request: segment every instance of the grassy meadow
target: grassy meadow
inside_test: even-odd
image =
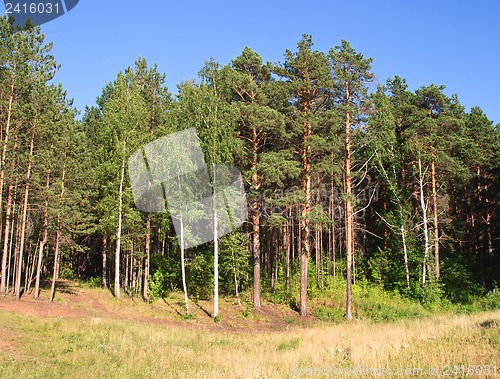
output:
[[[131,309],[130,300],[116,301],[99,289],[86,289],[79,295],[84,301],[70,303],[60,296],[57,307],[75,312],[67,316],[41,315],[33,311],[47,303],[31,301],[32,311],[15,312],[4,307],[0,298],[0,378],[265,378],[350,377],[354,378],[389,377],[500,377],[500,310],[466,314],[450,313],[385,321],[359,320],[352,322],[325,322],[315,318],[306,323],[299,318],[284,318],[281,330],[271,330],[259,327],[259,316],[240,312],[232,322],[236,325],[239,318],[246,328],[235,329],[229,324],[209,322],[209,317],[198,314],[188,321],[170,315],[168,319],[151,318],[158,309],[151,311],[151,305],[137,303],[133,316],[116,317],[120,309]],[[318,305],[316,309],[323,309],[326,305]],[[223,304],[221,311],[228,313]]]

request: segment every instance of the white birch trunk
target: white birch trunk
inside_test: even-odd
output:
[[[217,212],[216,195],[216,191],[214,187],[213,200],[213,224],[214,230],[213,228],[214,238],[213,236],[214,242],[214,311],[213,316],[215,320],[218,316],[219,310],[218,287],[218,252],[219,248],[218,243],[218,219]],[[215,185],[216,181],[215,164],[213,166],[213,180]]]
[[[180,234],[181,264],[182,280],[184,295],[186,314],[188,314],[189,313],[188,296],[186,280],[185,267],[185,256],[184,237],[184,233],[183,220],[181,215],[180,222]]]
[[[419,180],[420,200],[422,211],[423,222],[424,234],[424,249],[425,247],[424,254],[423,264],[422,279],[422,285],[426,285],[426,278],[427,272],[426,273],[428,253],[430,249],[429,242],[428,224],[427,211],[427,206],[425,202],[424,193],[424,176],[422,172],[422,165],[420,153],[419,154],[418,164],[419,166]]]

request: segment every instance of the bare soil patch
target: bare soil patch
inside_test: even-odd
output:
[[[30,316],[68,318],[84,318],[96,323],[101,319],[125,320],[135,322],[196,329],[245,333],[280,332],[295,327],[311,326],[315,321],[313,317],[300,317],[297,312],[282,305],[270,304],[264,304],[259,311],[249,310],[243,301],[240,305],[235,298],[221,298],[219,306],[219,321],[215,322],[212,317],[213,305],[211,301],[203,300],[196,302],[190,300],[190,317],[186,317],[182,294],[171,294],[168,298],[156,300],[153,304],[148,304],[138,297],[129,296],[124,294],[120,300],[116,299],[108,289],[88,288],[72,281],[58,281],[58,288],[54,302],[49,302],[49,288],[42,289],[39,299],[34,299],[32,293],[27,293],[18,301],[10,294],[0,297],[0,309]],[[0,344],[6,344],[7,339],[2,337]]]

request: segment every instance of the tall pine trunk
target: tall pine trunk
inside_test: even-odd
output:
[[[4,214],[3,213],[3,194],[5,171],[6,155],[7,151],[9,138],[10,134],[10,128],[12,113],[12,106],[14,98],[14,83],[12,80],[9,90],[9,97],[7,109],[7,118],[5,127],[1,157],[0,166],[0,215]],[[3,259],[2,262],[2,278],[4,278],[4,270]],[[16,71],[16,67],[14,64],[13,70]],[[5,292],[0,289],[0,294]],[[1,218],[0,216],[0,226],[1,224]],[[14,159],[14,157],[11,158]]]
[[[440,276],[440,264],[439,241],[438,207],[437,198],[437,184],[436,175],[435,160],[432,158],[431,167],[432,194],[433,204],[434,231],[434,242],[435,264],[435,275],[436,283],[438,283]]]
[[[6,280],[7,274],[7,255],[10,253],[9,244],[10,223],[15,224],[11,221],[13,214],[12,210],[15,193],[15,189],[17,186],[17,180],[15,185],[13,179],[16,162],[14,154],[17,149],[18,143],[18,136],[17,132],[18,128],[17,126],[14,137],[14,142],[12,150],[13,154],[10,164],[10,174],[9,183],[7,191],[7,198],[5,210],[5,221],[3,239],[2,259],[1,270],[0,294],[6,294],[7,290]],[[2,172],[3,170],[3,162],[2,164]]]
[[[51,303],[53,300],[55,295],[56,283],[57,278],[58,279],[59,265],[59,261],[60,239],[60,233],[61,228],[60,223],[60,217],[58,214],[57,218],[57,222],[56,237],[54,254],[53,269],[52,281],[51,286],[51,290],[49,300]]]
[[[422,284],[424,287],[426,283],[427,267],[427,261],[430,248],[429,241],[428,223],[427,212],[427,205],[425,201],[424,192],[425,181],[424,174],[422,171],[422,165],[420,151],[419,153],[418,161],[419,171],[419,183],[420,199],[420,203],[422,211],[423,222],[424,236],[424,255],[422,271]]]
[[[333,277],[334,285],[336,282],[336,231],[335,208],[335,175],[333,170],[331,174],[330,201],[330,215],[332,223],[331,224],[331,228],[329,232],[330,238],[329,254],[328,265],[328,275],[331,275],[333,272]],[[333,165],[333,155],[332,153],[332,167]]]
[[[30,142],[30,150],[28,160],[28,165],[25,177],[24,193],[23,202],[21,224],[21,228],[19,240],[18,267],[17,272],[15,289],[16,299],[20,300],[21,292],[21,279],[23,262],[24,248],[25,238],[27,223],[27,212],[31,175],[32,159],[33,155],[34,143],[34,126],[31,133]]]
[[[285,287],[287,291],[290,289],[290,266],[291,244],[291,231],[289,226],[291,222],[291,207],[288,207],[289,218],[283,227],[283,243],[285,248],[284,265]]]
[[[310,234],[311,234],[309,217],[311,205],[311,148],[309,145],[309,138],[312,134],[312,125],[308,122],[304,122],[304,128],[302,154],[302,189],[306,199],[302,205],[301,218],[300,222],[301,230],[302,245],[300,251],[300,315],[305,317],[308,313],[308,297],[307,293],[308,281],[308,263],[310,255]]]
[[[48,215],[49,197],[48,193],[50,184],[50,174],[52,170],[48,169],[46,179],[46,188],[47,192],[46,196],[43,217],[43,235],[39,245],[39,249],[37,267],[35,285],[35,290],[34,297],[35,299],[39,297],[40,284],[41,270],[43,258],[43,254],[48,237]]]
[[[115,298],[119,299],[121,295],[120,292],[120,262],[121,240],[122,233],[123,201],[123,188],[125,173],[125,156],[126,142],[124,138],[123,143],[123,154],[121,168],[121,173],[119,189],[119,199],[118,220],[116,232],[116,239],[115,262],[114,292]]]
[[[345,140],[346,159],[345,162],[345,181],[346,203],[345,207],[346,211],[345,220],[346,265],[346,274],[347,278],[346,293],[346,316],[347,320],[352,320],[352,291],[353,269],[353,220],[352,193],[351,162],[351,129],[350,114],[348,111],[346,114],[345,131],[346,135]],[[349,88],[346,84],[346,98],[349,99]]]
[[[257,196],[253,200],[251,206],[252,213],[251,217],[252,221],[252,241],[253,263],[253,308],[257,310],[261,308],[261,269],[260,265],[261,257],[260,226],[260,215],[259,200]],[[253,190],[257,191],[260,187],[259,179],[257,171],[258,155],[258,139],[256,127],[254,125],[252,132],[252,161],[251,170],[252,168],[251,185]]]

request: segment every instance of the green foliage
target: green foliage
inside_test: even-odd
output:
[[[102,283],[102,279],[99,277],[91,277],[87,279],[83,283],[83,285],[89,288],[101,288]]]
[[[196,320],[196,315],[192,313],[186,313],[179,316],[182,320]],[[183,302],[182,307],[184,304]]]
[[[172,257],[166,257],[159,255],[154,255],[151,259],[151,274],[149,280],[149,289],[148,293],[151,300],[153,301],[159,298],[163,298],[167,293],[177,287],[180,280],[180,258],[178,262]]]
[[[246,318],[250,318],[253,314],[253,303],[244,299],[243,298],[243,302],[245,306],[245,309],[239,312],[242,317]]]
[[[166,281],[164,273],[158,268],[149,278],[149,287],[148,294],[150,298],[153,302],[159,298],[163,298],[166,292]]]
[[[343,322],[345,319],[345,310],[342,308],[321,305],[314,308],[313,314],[317,318],[322,321],[332,322],[337,323]]]
[[[286,305],[292,308],[296,309],[298,301],[297,293],[291,291],[287,291],[281,284],[274,289],[264,293],[266,297],[271,303],[278,304]]]
[[[235,280],[237,280],[239,291],[245,290],[249,285],[251,274],[251,254],[248,248],[248,239],[246,235],[239,231],[235,231],[222,237],[220,243],[219,268],[219,276],[221,280],[221,284],[220,289],[227,294],[235,294]]]
[[[444,296],[453,303],[467,304],[472,302],[484,291],[477,282],[472,273],[469,265],[463,256],[455,255],[451,255],[443,259],[442,268],[441,286]]]
[[[494,289],[490,291],[484,296],[480,298],[476,301],[476,306],[479,310],[483,311],[490,310],[496,310],[500,309],[500,291],[498,288],[494,288]]]
[[[200,249],[194,249],[190,252],[190,256],[186,264],[186,272],[188,284],[188,293],[196,299],[208,299],[212,298],[214,285],[213,280],[213,250],[203,245]]]
[[[66,266],[62,268],[59,274],[59,276],[61,279],[68,280],[76,280],[77,278],[77,277],[73,270],[69,267]]]
[[[358,318],[373,320],[374,322],[383,321],[391,321],[403,318],[412,318],[425,316],[429,314],[423,306],[419,303],[403,297],[397,292],[389,292],[379,288],[375,287],[364,281],[358,281],[354,287],[354,312]]]
[[[487,294],[480,296],[476,296],[475,298],[471,299],[469,303],[463,304],[458,304],[457,312],[462,313],[470,314],[476,312],[480,312],[500,309],[500,291],[497,287],[485,293]]]

